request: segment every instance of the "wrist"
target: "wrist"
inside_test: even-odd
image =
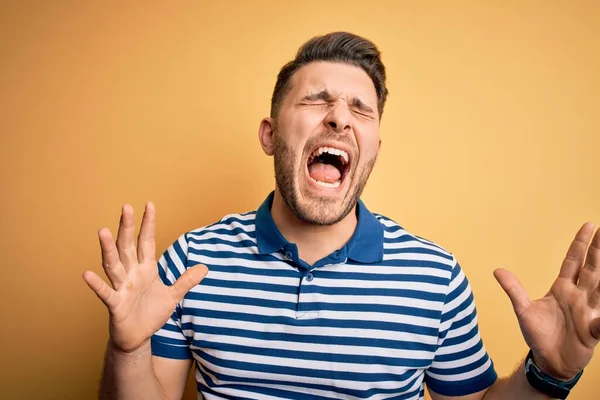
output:
[[[107,344],[107,354],[115,361],[122,364],[132,364],[136,363],[141,359],[151,354],[151,350],[150,339],[146,340],[139,346],[131,350],[124,350],[115,344],[110,337]]]
[[[533,351],[531,351],[531,357],[533,362],[541,372],[550,377],[558,381],[567,382],[572,380],[579,375],[580,371],[569,373],[560,372],[552,368],[542,361],[540,357],[537,357]]]
[[[538,391],[552,398],[562,399],[566,399],[572,389],[578,381],[584,371],[581,371],[570,380],[560,380],[549,374],[538,366],[534,360],[533,351],[530,350],[525,361],[525,373],[527,380],[532,387]]]

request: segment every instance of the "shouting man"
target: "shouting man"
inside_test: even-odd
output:
[[[108,229],[99,230],[103,266],[111,286],[89,270],[82,277],[108,308],[110,333],[100,393],[102,399],[181,399],[190,367],[194,364],[199,399],[423,399],[426,386],[434,400],[564,399],[580,377],[600,339],[600,236],[589,222],[580,229],[568,251],[557,279],[545,297],[531,302],[513,274],[500,269],[494,274],[512,302],[525,340],[531,350],[514,374],[499,380],[480,337],[474,301],[468,281],[453,255],[431,242],[411,234],[389,218],[371,213],[359,199],[380,152],[380,123],[387,95],[385,69],[376,45],[354,34],[339,32],[313,38],[300,48],[295,58],[281,69],[273,92],[270,116],[260,121],[259,138],[263,151],[274,158],[276,186],[256,212],[228,215],[215,224],[184,234],[155,262],[155,208],[147,203],[136,247],[134,240],[133,208],[124,205],[116,243]]]

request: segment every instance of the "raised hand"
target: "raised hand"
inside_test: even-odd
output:
[[[525,340],[533,352],[536,364],[548,373],[559,379],[567,380],[572,378],[590,362],[595,348],[600,340],[600,229],[593,235],[594,225],[586,222],[578,232],[565,257],[559,275],[546,295],[541,299],[530,301],[525,290],[513,274],[505,270],[495,270],[494,275],[511,300]]]
[[[98,275],[91,271],[84,272],[83,279],[109,309],[109,331],[112,344],[115,348],[124,352],[133,352],[148,342],[152,335],[166,323],[178,303],[188,291],[200,282],[208,272],[206,266],[198,265],[190,268],[171,286],[165,286],[159,278],[155,252],[155,211],[153,203],[147,203],[138,238],[137,249],[134,239],[135,230],[132,206],[127,205],[123,207],[116,244],[109,229],[103,228],[98,233],[102,254],[102,264],[107,277],[112,284],[112,288],[103,281]]]

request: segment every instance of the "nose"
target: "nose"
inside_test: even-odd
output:
[[[350,111],[347,106],[347,105],[342,102],[334,104],[323,122],[327,125],[327,128],[339,133],[349,132],[351,129],[351,118]]]

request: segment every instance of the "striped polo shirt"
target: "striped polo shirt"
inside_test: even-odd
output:
[[[311,266],[299,258],[297,246],[287,241],[276,227],[270,213],[273,197],[272,192],[257,211],[226,216],[217,223],[183,234],[159,259],[159,276],[169,286],[188,268],[199,263],[206,265],[210,271],[204,280],[192,289],[177,306],[168,322],[152,338],[152,353],[157,356],[179,359],[194,359],[199,399],[423,399],[425,385],[440,394],[450,396],[466,395],[488,388],[498,377],[479,335],[474,299],[468,282],[453,255],[429,241],[411,234],[387,217],[370,213],[361,200],[356,207],[358,223],[353,235],[346,245]]]

